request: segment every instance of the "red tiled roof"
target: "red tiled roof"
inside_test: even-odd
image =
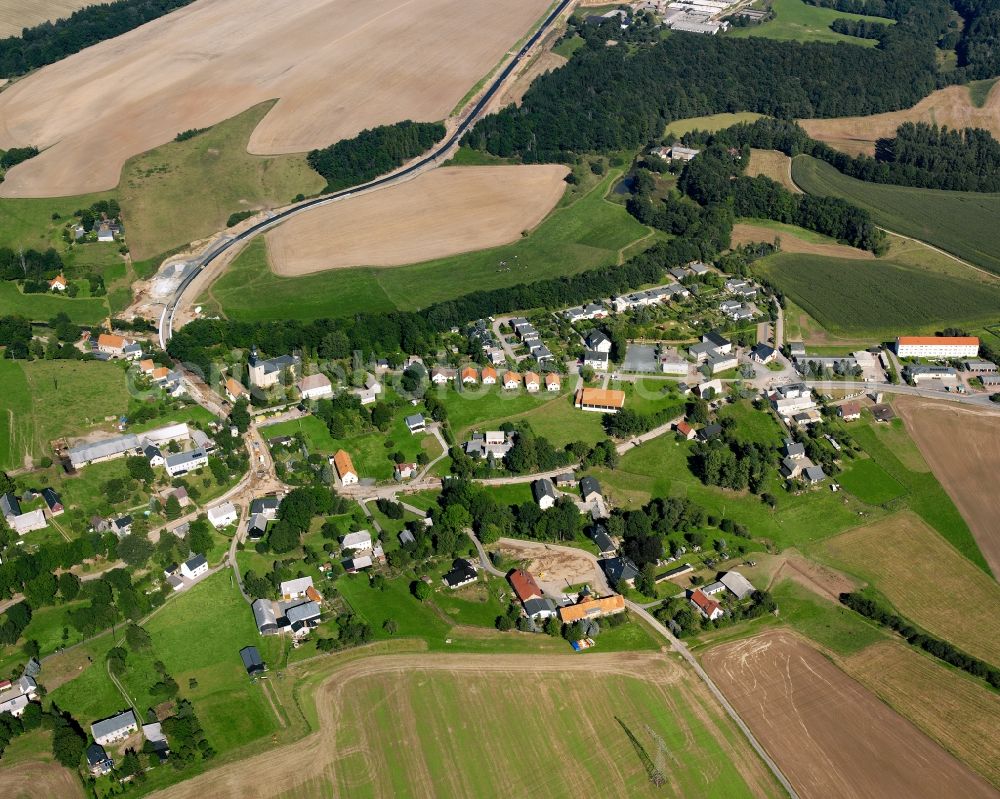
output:
[[[954,345],[958,346],[965,345],[973,345],[978,346],[980,342],[979,337],[969,336],[960,337],[916,336],[900,336],[897,340],[900,345]]]
[[[508,579],[512,587],[520,600],[524,602],[534,598],[542,596],[542,592],[535,579],[531,573],[521,569],[518,569],[511,573]]]
[[[691,601],[703,611],[706,615],[711,616],[714,612],[720,608],[720,604],[706,595],[699,588],[691,594]]]

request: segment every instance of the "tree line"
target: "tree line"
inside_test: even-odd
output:
[[[193,0],[117,0],[113,2],[87,6],[73,13],[67,18],[43,22],[31,28],[24,28],[21,35],[0,39],[0,77],[15,78],[37,68],[56,62],[101,41],[113,38],[193,2]]]
[[[823,160],[850,177],[869,182],[948,190],[989,192],[1000,191],[1000,144],[989,131],[977,128],[951,129],[921,122],[905,122],[898,127],[895,136],[877,140],[875,157],[865,155],[851,156],[814,139],[794,121],[762,119],[751,123],[741,123],[713,134],[694,131],[683,138],[689,144],[705,146],[718,145],[778,150],[791,157],[804,154]]]
[[[859,593],[851,592],[840,594],[839,598],[842,604],[883,626],[889,627],[898,633],[911,644],[960,669],[987,681],[992,687],[1000,689],[1000,669],[963,652],[949,642],[921,632],[913,626],[905,619],[887,610],[877,602]]]
[[[364,130],[353,138],[341,140],[326,148],[312,150],[307,157],[308,165],[327,180],[327,192],[335,191],[364,183],[400,167],[403,163],[424,153],[444,137],[446,131],[442,123],[420,123],[407,120],[391,125],[386,125]]]

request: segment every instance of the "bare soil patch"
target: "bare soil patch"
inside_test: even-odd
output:
[[[0,0],[0,37],[21,36],[23,28],[35,26],[43,22],[67,17],[80,8],[93,4],[93,0]],[[5,81],[0,80],[0,86]]]
[[[782,185],[793,193],[802,193],[791,177],[791,158],[780,151],[772,150],[751,149],[750,161],[746,173],[750,177],[762,175],[767,177]]]
[[[568,59],[550,50],[545,49],[532,58],[526,66],[505,89],[496,101],[494,107],[500,109],[512,103],[520,107],[525,94],[535,79],[547,72],[557,69],[565,64]],[[552,44],[556,37],[551,37]]]
[[[909,109],[870,116],[799,120],[799,124],[813,137],[851,155],[865,154],[874,156],[876,139],[884,137],[891,137],[901,123],[908,122],[925,122],[953,128],[976,127],[989,130],[996,137],[1000,137],[1000,83],[991,90],[982,108],[974,106],[970,99],[968,86],[952,86],[934,92]]]
[[[732,235],[733,246],[754,242],[772,242],[780,238],[781,252],[802,253],[852,259],[874,259],[872,253],[842,244],[809,241],[784,231],[775,230],[767,227],[744,223],[734,224]]]
[[[324,206],[288,220],[266,236],[272,270],[279,275],[296,276],[320,271],[359,266],[391,267],[434,259],[511,243],[540,222],[556,204],[564,192],[566,168],[559,165],[522,166],[444,167],[425,172],[412,180]]]
[[[842,534],[823,543],[819,549],[832,561],[868,580],[893,604],[899,613],[933,634],[950,641],[968,653],[994,664],[1000,663],[1000,585],[964,557],[914,513],[902,512],[871,525]]]
[[[838,799],[885,796],[937,799],[942,796],[996,797],[989,784],[800,639],[780,631],[716,647],[703,656],[704,666],[804,799],[823,797]]]
[[[78,194],[115,187],[125,159],[171,140],[180,131],[211,126],[265,100],[280,98],[249,139],[248,151],[263,155],[303,152],[357,134],[361,129],[402,120],[434,121],[445,118],[470,87],[486,74],[544,11],[548,0],[499,3],[488,0],[305,0],[287,5],[255,0],[199,0],[192,5],[49,66],[7,88],[0,96],[0,148],[33,144],[47,150],[9,172],[0,190],[3,197],[33,197]]]
[[[894,402],[907,428],[936,477],[955,503],[971,530],[981,551],[995,576],[1000,575],[1000,516],[997,512],[996,484],[1000,466],[1000,414],[968,410],[949,403],[939,403],[915,397],[901,397]]]
[[[995,756],[1000,749],[1000,729],[995,721],[1000,717],[1000,694],[956,670],[951,669],[899,642],[883,642],[840,661],[840,665],[851,675],[940,743],[953,754],[1000,788],[1000,760]]]
[[[34,799],[45,796],[63,799],[73,799],[84,796],[83,789],[78,778],[69,770],[56,763],[25,762],[17,765],[0,767],[0,795],[6,799]]]
[[[787,577],[821,597],[838,603],[840,594],[853,591],[859,586],[859,581],[830,567],[815,563],[797,554],[781,558],[778,566],[771,577],[769,587],[783,578]]]
[[[518,562],[527,562],[526,567],[536,578],[543,591],[559,594],[567,587],[587,582],[597,590],[602,590],[606,583],[606,579],[598,566],[594,557],[585,552],[567,547],[549,547],[540,543],[523,542],[512,539],[501,539],[499,548],[503,555]]]

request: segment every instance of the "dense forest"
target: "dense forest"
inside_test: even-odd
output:
[[[444,137],[446,131],[441,123],[418,123],[407,120],[391,125],[386,125],[364,130],[354,138],[342,140],[328,147],[311,151],[307,159],[310,166],[328,181],[327,191],[334,191],[364,183],[398,168],[407,161],[425,152]]]
[[[118,0],[114,2],[88,6],[73,13],[70,17],[52,22],[47,21],[22,31],[22,36],[0,39],[0,77],[13,78],[43,66],[53,63],[94,44],[120,35],[192,2],[194,0]]]
[[[895,137],[880,139],[877,143],[875,158],[864,155],[853,157],[813,139],[796,123],[784,120],[762,119],[748,124],[740,124],[713,134],[693,132],[683,138],[688,143],[702,146],[715,145],[779,150],[790,156],[805,154],[824,160],[846,175],[871,182],[960,191],[1000,192],[1000,144],[987,130],[970,128],[953,130],[923,123],[903,123],[897,130]]]
[[[781,118],[872,114],[911,106],[939,85],[933,43],[902,23],[890,27],[876,48],[811,43],[674,34],[654,45],[632,49],[607,46],[590,38],[566,65],[535,80],[519,108],[510,106],[481,120],[464,139],[469,146],[501,156],[520,156],[525,162],[568,161],[574,153],[638,148],[659,137],[671,120],[721,112],[753,111]]]

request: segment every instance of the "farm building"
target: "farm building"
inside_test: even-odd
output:
[[[255,623],[261,635],[266,635],[278,633],[277,617],[274,608],[274,603],[270,600],[261,598],[253,602],[251,606],[254,617]]]
[[[719,580],[722,585],[739,599],[744,599],[751,595],[755,589],[753,585],[740,573],[735,571],[726,572]]]
[[[279,592],[283,600],[291,600],[306,596],[308,589],[313,587],[313,582],[312,577],[307,576],[281,582],[279,588]]]
[[[692,565],[688,563],[684,563],[679,566],[673,568],[655,577],[655,582],[659,583],[692,573],[694,569]]]
[[[355,484],[359,482],[358,475],[353,465],[350,455],[344,450],[338,450],[333,457],[333,463],[339,479],[344,486]]]
[[[587,595],[574,605],[563,606],[558,609],[560,620],[564,623],[570,624],[585,619],[590,619],[624,612],[625,608],[624,597],[618,594],[603,598],[595,598]]]
[[[133,709],[128,709],[112,717],[98,721],[91,725],[91,734],[95,742],[102,746],[122,740],[139,729],[139,725]]]
[[[246,671],[248,675],[252,677],[258,674],[263,674],[266,670],[266,665],[262,659],[258,650],[255,646],[248,646],[241,649],[239,653]]]
[[[708,596],[701,589],[696,589],[691,594],[689,598],[690,604],[705,618],[712,620],[716,620],[725,614],[718,602]]]
[[[896,339],[896,354],[900,357],[952,358],[977,358],[980,342],[978,337],[970,336],[903,336]]]

